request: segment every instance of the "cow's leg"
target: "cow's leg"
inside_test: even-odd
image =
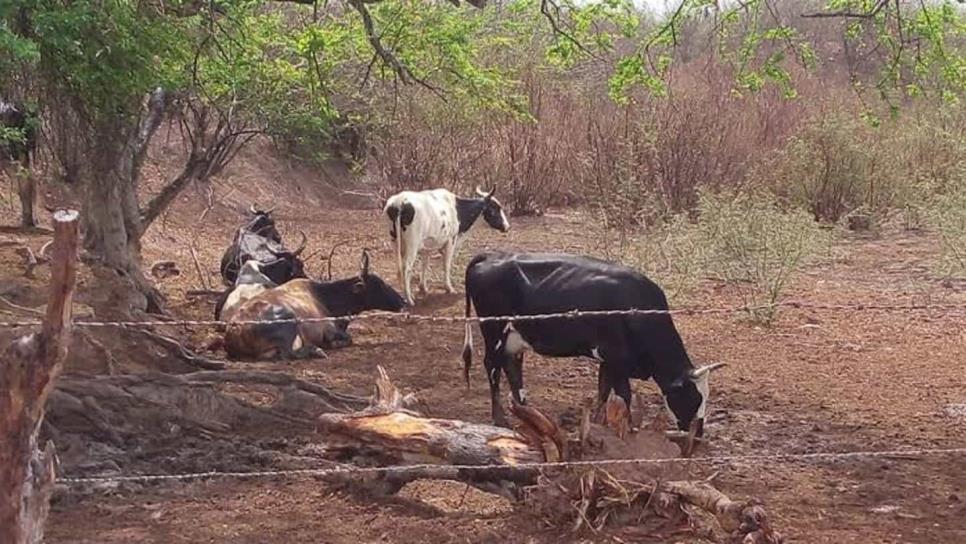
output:
[[[610,393],[613,388],[605,370],[605,365],[601,362],[598,369],[598,407],[606,402]]]
[[[405,259],[403,267],[403,274],[404,295],[407,301],[410,305],[414,305],[415,301],[413,296],[411,287],[412,275],[413,270],[418,253],[414,248],[409,255],[405,256]]]
[[[615,393],[624,400],[628,409],[631,407],[632,395],[629,378],[624,374],[619,377],[615,376],[611,376],[612,385]]]
[[[511,394],[516,402],[523,404],[527,403],[527,395],[523,385],[522,369],[524,356],[524,352],[521,351],[512,355],[505,355],[504,368],[511,390]]]
[[[299,323],[299,340],[298,345],[293,344],[293,358],[317,358],[315,357],[328,358],[323,348],[330,347],[326,340],[328,335],[328,330],[333,327],[333,324],[328,322]]]
[[[456,291],[452,284],[451,275],[451,271],[455,253],[455,242],[452,239],[445,244],[443,250],[445,277],[445,285],[447,293],[455,293]]]
[[[345,327],[340,326],[336,323],[332,323],[326,328],[324,342],[325,347],[336,348],[340,348],[347,347],[352,345],[352,340],[351,336],[347,331]]]
[[[420,294],[425,295],[428,291],[428,285],[429,263],[430,260],[429,255],[424,255],[421,260],[420,283],[419,290],[420,288]]]
[[[506,356],[503,350],[505,344],[501,324],[494,322],[487,322],[479,324],[484,341],[484,367],[488,380],[491,398],[491,413],[494,424],[503,427],[508,427],[500,396],[500,382]]]
[[[261,358],[272,359],[290,359],[299,357],[298,350],[303,346],[296,323],[261,323],[252,325],[256,337],[264,340],[271,348],[261,353]],[[292,319],[291,315],[283,311],[279,311],[267,318],[273,320]]]
[[[611,345],[605,346],[597,349],[601,360],[598,378],[598,386],[599,398],[600,402],[606,402],[611,389],[626,402],[628,410],[631,404],[630,371],[634,363],[634,359],[628,349],[624,339],[619,339]],[[603,382],[606,382],[606,396],[605,394]]]

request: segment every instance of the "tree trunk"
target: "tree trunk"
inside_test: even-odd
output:
[[[36,219],[34,213],[34,207],[36,200],[36,184],[35,179],[30,170],[26,169],[16,174],[17,178],[18,192],[21,204],[21,226],[28,228],[37,226]]]
[[[55,477],[55,458],[53,446],[49,441],[41,451],[38,442],[46,402],[66,358],[71,332],[71,306],[76,274],[77,230],[77,211],[56,212],[54,217],[55,231],[51,276],[51,288],[42,330],[17,339],[5,349],[0,364],[0,451],[0,542],[14,544],[41,544]]]
[[[128,280],[139,296],[129,297],[130,307],[116,309],[123,315],[146,311],[159,314],[162,310],[161,297],[143,273],[141,266],[141,238],[143,231],[137,193],[140,169],[147,147],[163,116],[165,96],[161,89],[156,89],[149,97],[146,114],[137,126],[132,126],[121,120],[113,120],[96,128],[95,134],[105,135],[104,143],[95,143],[86,180],[84,195],[85,223],[85,249],[97,258],[103,266]]]

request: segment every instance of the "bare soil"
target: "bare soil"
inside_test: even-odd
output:
[[[759,327],[731,315],[680,316],[675,319],[693,359],[700,362],[725,361],[730,365],[712,378],[712,408],[716,422],[708,426],[709,444],[699,455],[718,455],[954,447],[966,447],[966,316],[948,312],[841,312],[786,309],[771,327]],[[317,480],[306,478],[222,479],[59,494],[49,522],[48,543],[336,542],[624,542],[620,532],[573,534],[565,527],[548,527],[500,499],[448,482],[411,484],[395,499],[371,499],[335,491]],[[799,462],[725,463],[692,467],[696,475],[719,471],[718,485],[731,497],[760,497],[790,543],[966,543],[966,456],[902,457]],[[396,283],[388,230],[378,208],[345,207],[336,180],[324,180],[308,168],[281,163],[265,148],[252,150],[213,185],[212,208],[206,212],[208,188],[191,188],[145,238],[145,262],[166,259],[177,261],[182,275],[160,282],[175,316],[211,319],[213,301],[184,295],[207,282],[219,288],[218,260],[250,201],[277,206],[281,232],[292,245],[300,229],[309,236],[310,274],[321,277],[327,268],[321,259],[336,242],[349,241],[334,254],[333,271],[338,278],[356,272],[361,247],[373,249],[374,271]],[[469,391],[463,383],[459,356],[464,328],[457,324],[364,322],[351,325],[356,345],[317,360],[232,365],[288,373],[346,392],[368,395],[377,365],[383,365],[400,388],[418,393],[432,415],[486,422],[489,415],[488,389],[477,357]],[[966,302],[966,284],[935,277],[929,267],[938,250],[932,237],[917,233],[891,233],[842,241],[837,261],[810,269],[794,278],[789,296],[814,303]],[[461,270],[473,251],[494,248],[598,253],[594,215],[573,210],[514,220],[508,236],[478,226],[456,264],[456,281],[461,286]],[[595,387],[595,366],[587,361],[530,356],[523,371],[531,399],[539,409],[558,415],[578,405]],[[4,298],[32,308],[43,304],[43,273],[35,281],[22,278],[19,258],[10,245],[0,248]],[[455,316],[463,312],[462,296],[443,294],[439,263],[434,263],[434,282],[415,312]],[[165,453],[143,452],[138,468],[160,473],[182,465],[176,440]],[[128,368],[185,372],[155,361],[155,351],[112,353]],[[736,306],[739,297],[728,289],[708,283],[695,298],[703,305]],[[89,349],[71,359],[71,372],[104,373],[107,368],[103,355]],[[196,347],[213,337],[215,332],[173,328],[166,332]],[[49,237],[42,234],[3,234],[4,240],[29,243],[35,250]],[[656,415],[661,405],[653,383],[636,383]],[[144,184],[148,194],[160,186],[165,170],[157,165]],[[301,444],[325,444],[326,436],[310,433],[288,439]],[[219,467],[234,467],[233,451],[219,451]],[[26,316],[0,304],[0,319]],[[205,280],[198,278],[190,251],[194,246]],[[275,439],[280,430],[269,428],[262,438]],[[189,451],[205,446],[195,440]]]

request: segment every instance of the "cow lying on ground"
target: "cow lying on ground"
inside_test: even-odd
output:
[[[305,278],[304,265],[299,256],[306,246],[306,236],[302,234],[303,239],[299,248],[294,251],[287,250],[283,245],[270,211],[260,211],[253,204],[249,211],[253,216],[249,223],[239,228],[233,241],[223,255],[220,269],[225,285],[234,285],[240,266],[250,260],[255,260],[263,264],[260,272],[278,284],[283,284],[292,278]]]
[[[499,397],[500,371],[505,372],[515,401],[526,403],[522,374],[523,351],[526,347],[548,357],[590,357],[600,362],[598,400],[604,403],[612,389],[630,406],[631,398],[630,378],[655,380],[663,394],[666,406],[681,430],[690,430],[693,421],[697,437],[702,434],[709,391],[708,374],[722,363],[695,369],[669,314],[643,315],[596,316],[530,321],[493,321],[480,323],[485,352],[484,364],[490,387],[492,416],[496,424],[505,425],[506,421]],[[665,295],[656,284],[630,268],[591,258],[562,254],[495,253],[478,254],[469,264],[466,271],[466,317],[474,305],[478,316],[530,315],[567,312],[574,310],[669,309]],[[464,372],[467,381],[472,358],[472,330],[467,322],[463,350]]]
[[[348,316],[370,310],[400,311],[404,306],[403,298],[383,280],[369,271],[369,256],[364,252],[359,276],[330,282],[321,282],[305,279],[295,279],[278,286],[259,271],[261,266],[257,261],[249,261],[242,267],[235,287],[229,295],[221,311],[222,317],[226,320],[225,347],[228,357],[236,360],[287,359],[309,357],[324,354],[321,349],[350,345],[351,338],[347,331],[348,321],[295,322],[300,319]],[[269,320],[292,320],[282,322],[252,323]]]
[[[480,216],[489,226],[502,232],[509,231],[509,222],[498,200],[493,197],[495,190],[487,193],[477,188],[478,198],[461,198],[444,189],[437,189],[418,192],[404,191],[389,198],[384,209],[390,223],[390,235],[396,244],[399,281],[407,302],[411,305],[415,302],[410,288],[412,269],[418,256],[423,253],[422,268],[420,278],[420,291],[425,294],[428,284],[428,265],[430,254],[437,252],[443,254],[446,290],[451,293],[455,292],[451,279],[452,262],[459,245]]]

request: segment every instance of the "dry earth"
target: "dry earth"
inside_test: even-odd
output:
[[[820,452],[914,448],[966,447],[966,317],[960,312],[837,312],[788,309],[767,329],[729,315],[681,316],[675,320],[695,361],[726,361],[730,366],[714,375],[712,407],[719,420],[708,428],[711,440],[705,455]],[[243,480],[225,479],[59,496],[49,523],[48,543],[331,542],[624,542],[619,533],[573,535],[564,527],[547,527],[490,496],[453,484],[412,484],[399,497],[374,501],[334,491],[312,478]],[[761,497],[790,543],[966,543],[966,455],[797,462],[726,463],[693,467],[697,475],[719,470],[719,486],[732,497]],[[177,316],[209,318],[212,302],[184,297],[185,290],[202,287],[188,248],[194,246],[207,280],[216,286],[220,255],[250,200],[277,207],[283,237],[295,244],[298,229],[309,235],[310,250],[322,251],[308,263],[312,275],[324,274],[323,256],[337,242],[348,241],[332,261],[336,277],[355,272],[361,247],[373,248],[375,270],[395,283],[387,229],[377,209],[346,206],[336,187],[308,169],[281,163],[264,147],[253,149],[213,185],[213,207],[206,213],[207,190],[193,187],[149,233],[145,242],[146,260],[174,259],[183,273],[161,284]],[[486,382],[478,365],[469,392],[463,384],[458,359],[463,327],[451,324],[392,324],[373,320],[352,325],[356,344],[322,359],[287,364],[259,363],[258,368],[290,373],[349,392],[368,393],[377,365],[384,365],[399,386],[417,393],[433,414],[486,422],[489,414]],[[934,277],[928,266],[938,249],[930,236],[914,233],[893,233],[841,242],[836,262],[811,268],[794,279],[789,296],[814,303],[966,302],[966,284]],[[598,253],[593,215],[568,211],[515,220],[507,237],[480,227],[469,242],[470,249],[506,248]],[[575,406],[595,388],[595,368],[587,361],[528,357],[524,377],[535,405],[556,415]],[[28,306],[42,304],[42,283],[20,279],[19,257],[0,247],[6,296]],[[438,264],[432,294],[414,311],[453,316],[463,311],[461,296],[442,294]],[[708,283],[697,298],[704,305],[736,305],[739,299],[726,289]],[[175,328],[170,333],[198,346],[207,334]],[[96,372],[104,364],[92,354],[70,370]],[[145,191],[156,190],[167,170],[154,164]],[[654,385],[637,383],[656,413],[659,405]],[[39,248],[45,235],[3,234]],[[294,437],[305,443],[325,443],[324,435]],[[144,463],[162,473],[164,459],[147,458]],[[456,268],[458,277],[471,251],[464,249]]]

